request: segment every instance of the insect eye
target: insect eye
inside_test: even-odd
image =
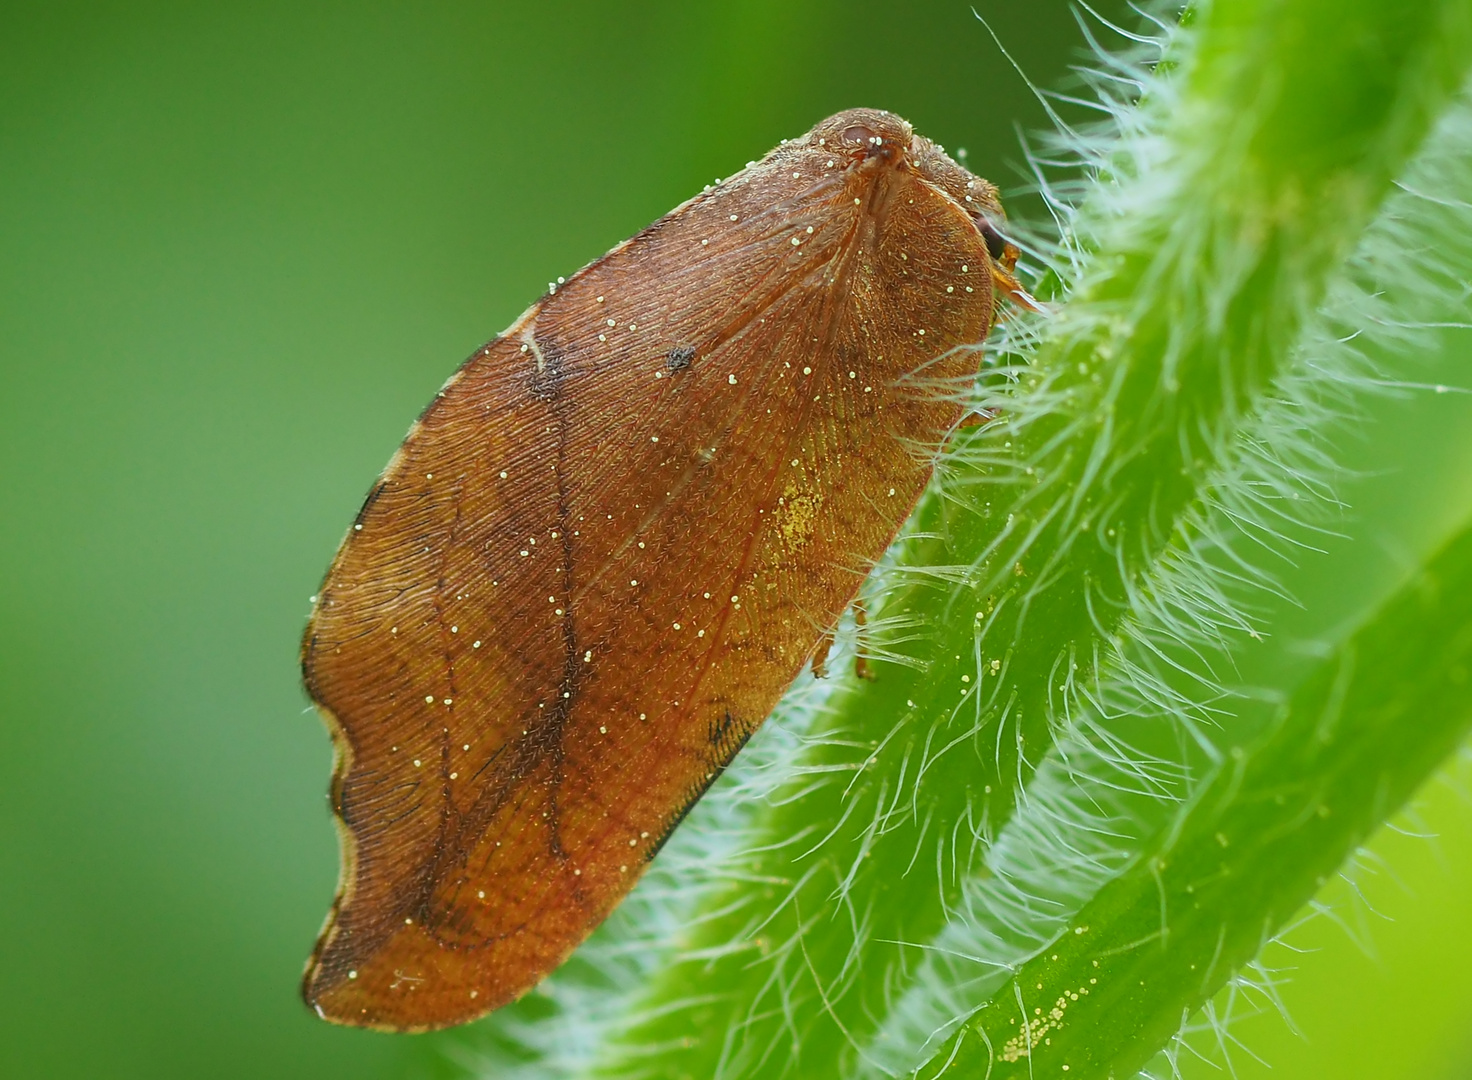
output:
[[[848,127],[842,133],[843,140],[856,145],[866,147],[873,145],[877,137],[874,131],[865,125],[856,124]]]
[[[1000,261],[1006,249],[1007,241],[990,221],[984,218],[978,218],[978,228],[984,240],[991,258]]]

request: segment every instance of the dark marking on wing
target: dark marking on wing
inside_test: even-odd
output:
[[[718,755],[705,779],[693,785],[680,809],[667,822],[659,836],[644,854],[645,862],[652,861],[687,815],[705,793],[721,776],[730,762],[745,745],[754,729],[748,725],[741,724],[727,710],[723,719],[711,723],[712,744],[717,750]],[[734,739],[726,739],[735,729],[740,734]],[[717,741],[729,744],[720,746]]]
[[[736,721],[728,709],[722,718],[711,722],[708,727],[708,739],[711,746],[715,748],[719,748],[729,732],[735,725]]]
[[[551,766],[548,783],[548,816],[549,839],[552,854],[561,861],[566,858],[561,839],[561,825],[558,796],[564,780],[565,734],[569,718],[579,693],[581,670],[578,660],[580,648],[576,625],[576,582],[573,569],[572,525],[569,505],[567,449],[570,435],[566,404],[557,401],[565,373],[564,354],[557,346],[534,333],[533,342],[545,361],[545,372],[555,374],[557,385],[548,397],[556,422],[556,466],[558,535],[562,543],[562,570],[565,611],[561,621],[564,651],[561,685],[547,728]]]
[[[305,688],[312,701],[318,701],[322,698],[313,668],[313,657],[318,641],[318,636],[310,631],[309,623],[309,631],[304,640],[299,659],[299,663]],[[335,773],[334,782],[338,779]]]
[[[534,338],[540,352],[540,358],[534,358],[535,365],[530,377],[530,392],[534,398],[546,402],[556,401],[561,395],[566,372],[563,354],[555,347]]]
[[[696,350],[693,346],[683,345],[671,348],[666,356],[668,370],[672,372],[682,371],[690,367],[696,355]]]
[[[381,480],[370,490],[355,517],[354,526],[360,526],[364,523],[367,513],[387,486],[388,480]]]

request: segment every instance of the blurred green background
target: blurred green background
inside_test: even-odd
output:
[[[566,275],[700,188],[837,109],[862,104],[894,109],[944,145],[968,147],[972,168],[1014,190],[1022,183],[1017,127],[1040,128],[1045,116],[962,0],[909,5],[831,0],[613,4],[580,2],[475,4],[4,4],[0,63],[0,733],[0,1075],[20,1077],[390,1077],[425,1071],[447,1041],[337,1030],[313,1019],[298,1002],[295,984],[337,878],[336,839],[325,808],[330,746],[298,687],[296,641],[323,568],[367,488],[423,404],[465,355],[512,320],[558,274]],[[1433,810],[1458,828],[1435,859],[1426,843],[1400,844],[1393,862],[1421,892],[1401,917],[1442,933],[1472,915],[1472,838],[1465,808],[1445,798]],[[1066,4],[979,0],[977,7],[1037,83],[1058,85],[1084,39]],[[1325,949],[1348,958],[1323,993],[1414,1008],[1414,987],[1451,984],[1452,950],[1423,947],[1377,965],[1338,938]],[[1303,1047],[1276,1021],[1252,1032],[1263,1057]],[[1347,1036],[1312,1032],[1314,1053],[1333,1052]],[[1318,1075],[1362,1075],[1314,1058]],[[1013,214],[1038,215],[1037,201],[1018,195]]]

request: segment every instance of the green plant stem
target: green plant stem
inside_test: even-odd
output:
[[[1068,931],[1020,970],[964,1028],[941,1057],[945,1076],[1061,1076],[1084,1078],[1133,1075],[1176,1031],[1183,1016],[1198,1008],[1287,923],[1370,832],[1400,807],[1472,727],[1472,533],[1472,527],[1458,535],[1356,632],[1315,665],[1264,738],[1233,750],[1157,847],[1103,889],[1078,913]]]
[[[866,1036],[907,972],[899,941],[928,941],[945,922],[985,841],[1013,812],[1019,788],[1047,749],[1074,688],[1091,682],[1100,644],[1116,631],[1179,521],[1201,504],[1205,482],[1289,354],[1309,311],[1465,71],[1469,57],[1468,3],[1426,0],[1389,5],[1363,0],[1222,0],[1199,18],[1193,56],[1144,180],[1133,162],[1119,163],[1120,188],[1087,214],[1094,252],[1074,294],[1051,316],[1033,366],[1013,393],[997,391],[1004,417],[956,446],[901,555],[905,573],[876,607],[874,682],[846,679],[829,702],[802,777],[764,814],[738,883],[712,899],[688,943],[692,959],[672,965],[640,1004],[654,1017],[626,1033],[604,1068],[615,1075],[656,1066],[660,1075],[843,1075],[848,1048]]]

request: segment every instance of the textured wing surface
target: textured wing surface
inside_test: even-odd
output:
[[[563,960],[627,892],[674,824],[760,723],[847,604],[918,498],[932,466],[925,454],[960,417],[955,398],[914,385],[917,369],[940,385],[967,378],[992,317],[985,244],[958,203],[909,171],[835,169],[821,150],[791,148],[692,201],[570,280],[469,361],[428,408],[366,502],[328,574],[303,649],[308,688],[332,726],[340,757],[332,796],[344,837],[344,884],[306,977],[306,997],[329,1019],[405,1030],[460,1023],[518,996]]]

